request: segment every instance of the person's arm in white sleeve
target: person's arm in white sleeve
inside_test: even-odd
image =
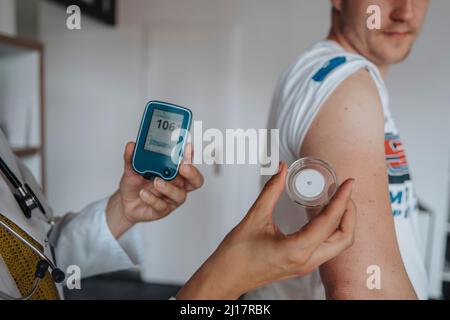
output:
[[[133,171],[131,161],[135,143],[128,143],[125,150],[124,158],[125,166],[118,190],[109,198],[93,203],[79,213],[65,215],[54,228],[50,238],[55,247],[55,251],[57,262],[63,269],[71,265],[76,265],[80,267],[82,277],[132,268],[141,262],[142,250],[138,232],[135,227],[138,223],[158,220],[164,218],[185,202],[188,192],[198,189],[203,183],[203,177],[196,167],[190,164],[182,164],[180,172],[176,179],[170,182],[166,182],[158,178],[153,181],[148,181]],[[192,146],[188,145],[186,154],[190,153]]]
[[[141,243],[138,231],[135,227],[116,240],[107,223],[105,210],[109,199],[103,199],[88,206],[79,213],[68,213],[62,217],[52,231],[51,240],[55,247],[55,256],[57,264],[63,270],[67,270],[68,266],[75,265],[79,267],[83,278],[99,274],[134,268],[142,261],[142,250]]]

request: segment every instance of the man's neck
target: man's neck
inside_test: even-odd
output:
[[[336,42],[345,50],[351,53],[362,55],[354,46],[352,46],[350,42],[340,33],[333,30],[331,30],[330,33],[326,39],[331,40]],[[378,68],[383,79],[385,79],[388,71],[389,70],[389,66],[385,65],[380,65],[375,63],[375,64]]]

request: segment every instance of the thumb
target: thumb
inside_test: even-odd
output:
[[[135,147],[135,143],[133,142],[128,142],[126,145],[124,153],[124,159],[125,171],[132,170],[132,158],[134,151]]]
[[[279,169],[279,172],[270,179],[265,185],[257,200],[255,202],[250,211],[258,215],[271,215],[279,199],[285,188],[285,184],[287,173],[287,165],[281,161]]]
[[[348,206],[351,201],[351,195],[355,179],[348,179],[342,184],[329,204],[321,211],[320,215],[317,216],[295,234],[295,238],[303,244],[307,243],[311,248],[315,249],[330,237],[339,227],[343,217],[346,214]]]
[[[188,164],[192,164],[193,156],[194,152],[192,144],[189,141],[186,145],[184,152],[183,159],[183,163]]]

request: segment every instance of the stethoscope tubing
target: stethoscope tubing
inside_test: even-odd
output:
[[[6,164],[0,156],[0,167],[1,171],[2,171],[13,186],[13,187],[17,189],[21,189],[22,188],[22,184],[16,176],[10,169]]]
[[[40,278],[35,278],[33,285],[29,292],[25,295],[20,297],[13,297],[7,294],[0,291],[0,299],[9,300],[23,301],[31,299],[31,298],[36,292],[41,280]]]

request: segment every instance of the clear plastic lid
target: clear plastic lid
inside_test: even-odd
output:
[[[306,208],[320,208],[328,204],[328,203],[335,194],[338,186],[338,182],[336,174],[332,166],[325,161],[315,158],[309,157],[307,158],[303,158],[295,162],[290,166],[286,182],[286,186],[287,192],[292,201]]]

